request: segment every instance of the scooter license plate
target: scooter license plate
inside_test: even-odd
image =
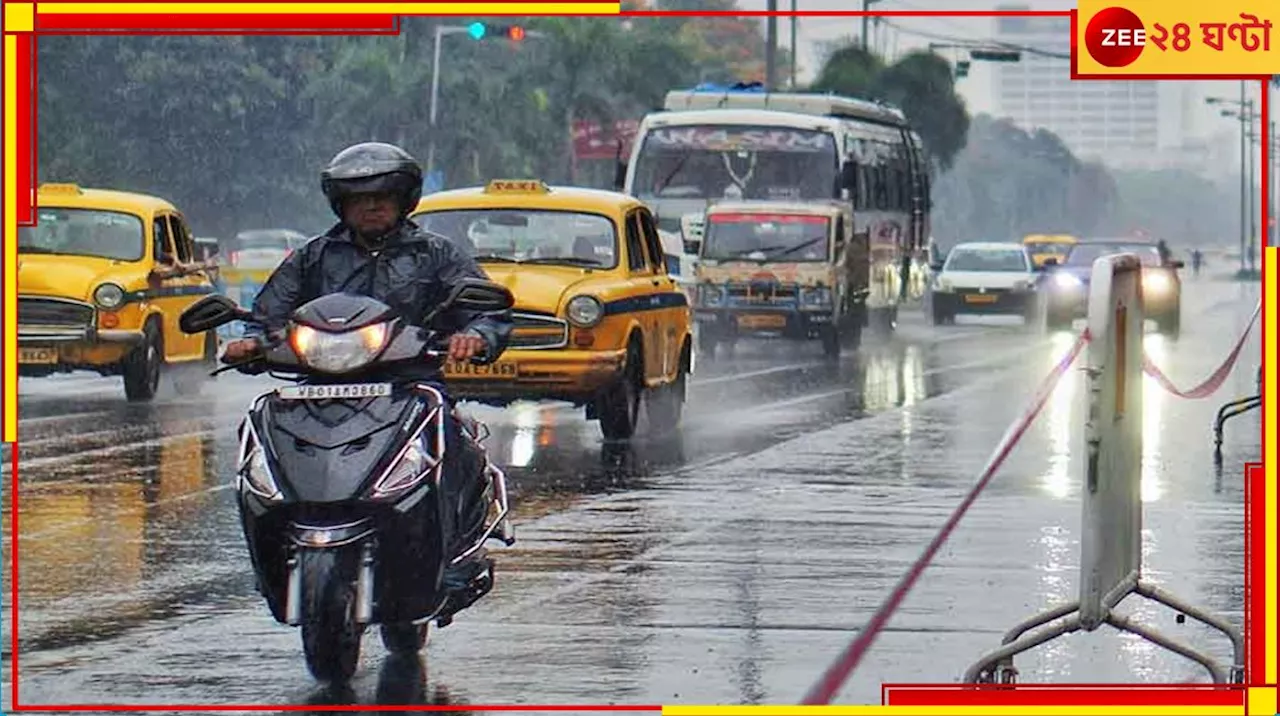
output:
[[[277,393],[280,398],[290,400],[315,400],[352,399],[376,397],[386,397],[392,395],[392,383],[361,383],[356,384],[308,385],[289,386],[278,388]]]

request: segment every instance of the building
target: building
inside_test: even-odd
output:
[[[1158,83],[1153,81],[1071,81],[1069,62],[1062,57],[1048,57],[1024,51],[1020,62],[1004,63],[994,67],[994,104],[997,116],[1007,117],[1025,129],[1044,128],[1058,135],[1077,157],[1087,160],[1105,160],[1110,166],[1154,167],[1168,164],[1169,156],[1160,152],[1162,136],[1168,138],[1169,128],[1161,132],[1162,106]],[[1070,52],[1070,20],[1064,17],[996,17],[996,41],[1066,55]],[[1181,120],[1182,111],[1167,112],[1168,102],[1166,98],[1164,117]],[[1031,9],[1024,5],[1004,5],[997,9]]]

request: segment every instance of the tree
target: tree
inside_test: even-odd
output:
[[[970,121],[963,99],[956,95],[951,64],[939,55],[929,52],[912,52],[893,65],[886,66],[880,57],[857,45],[849,45],[832,51],[811,90],[879,100],[899,106],[918,133],[940,170],[947,170],[965,144]]]

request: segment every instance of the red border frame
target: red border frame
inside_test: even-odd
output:
[[[1265,592],[1260,588],[1265,568],[1265,532],[1252,529],[1254,510],[1266,484],[1262,463],[1246,464],[1246,593],[1244,634],[1247,652],[1245,685],[1209,688],[1199,684],[1154,686],[1076,684],[1053,686],[1031,685],[980,687],[952,684],[884,684],[881,703],[897,705],[1243,705],[1246,701],[1245,686],[1262,686],[1264,640],[1251,638],[1265,619]],[[331,34],[391,35],[400,33],[399,16],[380,15],[280,14],[244,15],[102,15],[36,16],[34,32],[15,33],[18,47],[17,179],[19,196],[32,196],[38,165],[35,143],[38,116],[34,100],[37,75],[35,51],[37,35],[122,34],[151,35],[204,34],[326,35]],[[12,712],[158,711],[661,711],[661,705],[414,705],[204,704],[21,704],[18,699],[19,640],[17,626],[19,564],[18,541],[20,516],[18,480],[19,444],[12,450],[11,499],[11,583]],[[1259,80],[1262,84],[1261,116],[1263,139],[1262,186],[1266,186],[1268,171],[1266,134],[1269,118],[1266,77],[1229,75],[1080,76],[1075,58],[1077,11],[1010,11],[952,10],[944,11],[842,11],[793,13],[800,17],[921,16],[964,17],[1070,17],[1071,27],[1071,75],[1073,79],[1198,80],[1214,79]],[[625,16],[792,16],[791,12],[640,12],[621,12]],[[28,202],[18,202],[18,225],[32,225],[34,211]],[[1265,191],[1260,210],[1265,228],[1269,200]],[[1263,341],[1267,340],[1265,306],[1263,310]],[[1261,430],[1264,443],[1267,428],[1264,410]],[[522,14],[478,11],[482,15]],[[140,0],[160,4],[165,0]]]

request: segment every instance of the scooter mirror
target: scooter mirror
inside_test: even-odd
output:
[[[514,297],[508,289],[500,284],[485,280],[477,279],[466,279],[455,288],[446,303],[452,307],[481,312],[492,312],[510,309],[514,304]]]
[[[225,296],[217,294],[212,294],[201,299],[182,312],[179,319],[179,327],[184,333],[191,334],[201,333],[215,329],[227,323],[249,315],[233,301]]]

